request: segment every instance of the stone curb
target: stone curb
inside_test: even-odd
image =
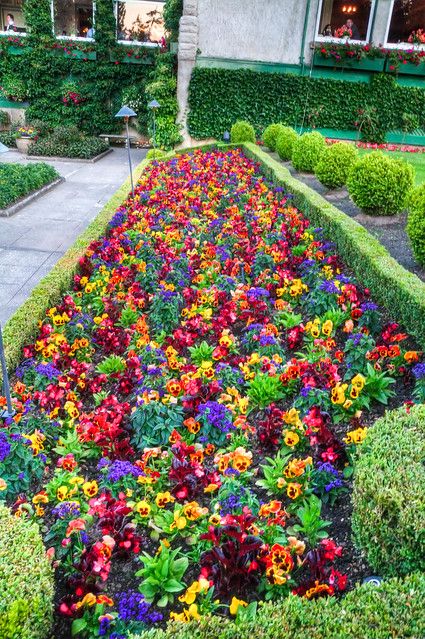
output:
[[[23,156],[25,160],[44,161],[52,161],[72,163],[92,164],[97,162],[114,150],[110,148],[105,151],[91,159],[73,158],[60,157],[52,156],[33,156],[25,155]]]
[[[44,195],[55,187],[59,184],[65,181],[65,177],[60,177],[46,185],[42,187],[38,190],[24,197],[14,204],[6,208],[0,210],[0,217],[10,217],[17,213],[20,210],[33,201]]]

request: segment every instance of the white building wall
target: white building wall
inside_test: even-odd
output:
[[[199,42],[200,56],[205,57],[294,64],[300,63],[301,45],[307,0],[236,0],[198,0]]]

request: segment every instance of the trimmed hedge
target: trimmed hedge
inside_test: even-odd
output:
[[[352,168],[355,163],[358,156],[358,152],[355,146],[346,142],[338,142],[326,148],[315,168],[315,175],[323,185],[330,189],[340,188],[346,184],[349,175]]]
[[[230,132],[231,142],[234,143],[255,142],[255,132],[253,126],[247,121],[240,121],[235,122],[232,126]]]
[[[319,132],[315,131],[313,132],[305,133],[295,140],[293,147],[291,159],[294,167],[297,171],[308,172],[313,173],[317,165],[326,149],[326,140]]]
[[[376,109],[377,126],[383,131],[403,130],[406,115],[416,116],[421,126],[425,126],[425,91],[421,88],[408,87],[398,84],[392,75],[373,74],[368,82],[353,82],[328,78],[313,78],[291,74],[271,73],[241,69],[201,68],[194,68],[189,89],[189,108],[188,123],[189,133],[195,138],[202,139],[214,137],[220,139],[233,122],[239,119],[250,121],[259,135],[270,122],[280,122],[293,126],[299,126],[304,123],[305,127],[354,130],[359,117],[359,111],[367,107]],[[308,111],[305,118],[305,105],[308,96]]]
[[[51,166],[44,163],[39,163],[27,165],[3,163],[0,166],[0,209],[5,208],[28,194],[33,192],[50,183],[59,177],[58,172]]]
[[[241,621],[236,625],[230,620],[216,616],[202,618],[200,622],[193,622],[186,624],[169,623],[165,630],[151,630],[142,635],[143,639],[237,639],[396,639],[418,638],[425,636],[425,619],[423,602],[425,597],[425,574],[412,574],[404,580],[394,579],[384,583],[379,588],[368,585],[361,586],[350,592],[340,600],[333,597],[309,601],[292,595],[278,603],[259,606],[256,619],[251,621]]]
[[[325,234],[335,242],[339,253],[344,256],[345,263],[352,268],[363,284],[370,289],[373,296],[377,302],[389,309],[397,320],[403,323],[405,327],[417,340],[421,346],[425,348],[425,285],[417,276],[403,268],[388,252],[365,228],[331,204],[313,190],[293,177],[287,169],[254,144],[244,144],[243,148],[248,156],[261,163],[263,172],[270,179],[293,195],[292,202],[306,215],[313,225],[323,228]]]
[[[406,229],[412,248],[416,260],[425,268],[425,183],[411,191],[408,204],[409,210],[408,220]]]
[[[98,239],[106,230],[109,222],[117,210],[126,199],[131,189],[130,178],[117,191],[107,203],[98,215],[57,263],[46,277],[35,287],[27,300],[6,323],[3,332],[7,365],[9,370],[14,370],[21,361],[22,350],[23,346],[34,339],[37,334],[39,321],[43,319],[47,308],[57,303],[61,296],[72,284],[72,279],[77,269],[79,260],[84,254],[91,242]],[[150,160],[143,160],[133,172],[134,179],[138,179],[140,174],[148,164]]]
[[[267,147],[272,151],[276,151],[276,146],[277,140],[281,133],[285,133],[286,128],[283,124],[279,123],[273,123],[268,125],[264,131],[262,136],[263,144]]]
[[[405,408],[386,413],[382,418],[378,419],[370,430],[362,447],[357,461],[353,496],[353,529],[358,546],[364,550],[371,566],[381,574],[389,576],[404,575],[415,570],[425,570],[425,471],[423,463],[425,459],[425,405],[419,405],[411,408],[408,414]]]
[[[394,215],[402,211],[405,207],[409,193],[414,185],[414,170],[412,166],[402,159],[392,159],[378,150],[361,157],[354,165],[347,180],[347,188],[350,196],[354,203],[366,213],[372,215]]]
[[[55,134],[45,138],[41,138],[29,146],[28,155],[36,156],[69,158],[86,159],[91,159],[101,154],[109,149],[109,144],[104,140],[93,137],[83,137],[79,140],[66,143],[61,142],[55,138]]]
[[[36,524],[30,524],[26,520],[12,516],[8,508],[0,505],[0,638],[5,639],[45,639],[52,624],[53,606],[53,592],[54,586],[53,571]]]
[[[282,161],[289,161],[291,160],[293,148],[295,143],[299,137],[298,133],[291,127],[283,127],[280,132],[276,141],[276,151]]]

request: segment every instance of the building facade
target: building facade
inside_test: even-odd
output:
[[[318,49],[332,45],[348,45],[352,48],[367,48],[371,46],[385,48],[389,53],[414,51],[425,56],[425,0],[314,0],[267,0],[263,2],[252,0],[185,0],[180,30],[178,95],[181,121],[185,127],[187,113],[189,83],[194,68],[250,69],[257,71],[299,74],[314,77],[341,77],[341,71],[344,67],[344,80],[367,80],[368,72],[385,71],[384,62],[368,69],[366,64],[351,65],[351,78],[347,72],[347,66],[334,58],[330,61],[318,56]],[[399,69],[401,82],[425,87],[425,63],[409,65]]]

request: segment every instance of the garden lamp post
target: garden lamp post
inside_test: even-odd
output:
[[[129,125],[129,118],[137,116],[136,112],[127,106],[125,104],[115,115],[116,118],[123,118],[126,125],[126,135],[127,139],[126,142],[127,146],[129,167],[130,171],[131,185],[132,196],[134,199],[134,193],[133,174],[132,167],[130,146]]]
[[[225,131],[223,135],[223,140],[225,143],[229,143],[230,141],[230,135],[229,131]]]
[[[3,381],[3,392],[6,399],[7,407],[0,415],[4,419],[13,417],[15,413],[13,409],[11,400],[9,380],[6,362],[4,350],[3,338],[2,333],[1,324],[0,327],[0,356],[1,366]]]
[[[156,113],[157,109],[161,106],[159,102],[155,99],[148,103],[148,108],[152,109],[153,115],[153,140],[154,158],[156,155]]]

